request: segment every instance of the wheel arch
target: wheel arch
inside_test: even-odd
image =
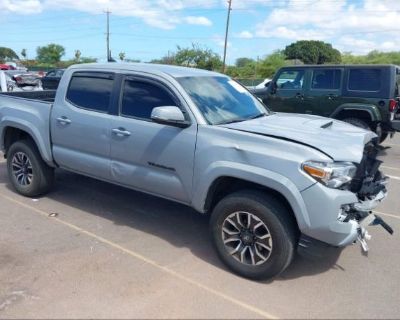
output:
[[[282,201],[282,202],[292,213],[297,225],[300,230],[310,226],[310,221],[308,216],[306,207],[300,192],[294,184],[287,178],[278,174],[263,169],[255,168],[251,171],[247,169],[244,173],[229,167],[230,174],[220,174],[211,179],[208,185],[197,190],[193,201],[193,205],[196,210],[204,213],[208,213],[213,209],[217,202],[225,196],[233,192],[246,189],[254,189],[271,194]],[[260,174],[260,169],[265,174]]]
[[[13,122],[3,121],[3,128],[1,128],[1,146],[4,151],[5,157],[7,156],[7,152],[9,148],[14,142],[25,139],[29,139],[34,142],[43,160],[50,166],[54,167],[54,165],[51,153],[50,146],[46,149],[46,142],[41,138],[39,134],[34,127],[33,129],[27,124],[17,122]]]
[[[365,121],[369,124],[373,124],[382,120],[381,115],[378,108],[374,105],[352,104],[343,104],[332,113],[329,117],[341,120],[351,117],[360,119]]]

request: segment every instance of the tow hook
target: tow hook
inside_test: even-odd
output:
[[[372,214],[367,215],[364,219],[360,221],[358,230],[358,235],[357,239],[359,242],[363,251],[363,252],[367,253],[369,251],[369,247],[368,246],[367,241],[371,240],[371,236],[368,232],[366,228],[368,226],[381,225],[388,233],[392,235],[394,231],[380,216],[370,213]]]

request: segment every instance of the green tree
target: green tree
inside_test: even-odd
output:
[[[192,44],[192,47],[187,48],[177,47],[177,51],[174,55],[174,64],[192,67],[209,70],[219,70],[222,66],[222,62],[220,57],[218,54],[207,48],[203,48],[197,44]]]
[[[306,64],[313,64],[336,63],[341,63],[341,55],[338,50],[333,48],[331,44],[322,41],[310,40],[300,40],[285,47],[284,53],[288,59],[299,59]]]
[[[80,63],[96,63],[97,61],[97,59],[96,58],[86,57],[81,57],[80,59]]]
[[[400,51],[386,52],[382,52],[375,50],[370,52],[366,55],[355,55],[350,52],[346,52],[342,54],[342,63],[347,64],[393,64],[400,65]]]
[[[27,57],[27,50],[26,49],[22,49],[21,51],[21,55],[24,59],[25,61]]]
[[[286,57],[283,51],[278,50],[269,55],[268,55],[259,63],[258,72],[259,73],[261,77],[266,78],[273,78],[272,77],[278,69],[288,64]]]
[[[254,65],[255,61],[255,60],[250,58],[244,57],[240,57],[242,58],[237,58],[235,62],[235,66],[239,68],[241,68],[245,67],[249,65]]]
[[[81,55],[81,51],[78,49],[79,50],[75,50],[75,54],[74,54],[76,62],[79,62],[80,60]]]
[[[120,60],[123,61],[124,61],[125,57],[125,52],[120,52],[119,55]]]
[[[60,62],[61,58],[61,57],[65,55],[65,49],[63,46],[56,44],[53,43],[46,46],[37,48],[37,60],[42,63],[50,64],[54,64]]]
[[[17,54],[11,49],[6,47],[0,47],[0,61],[4,61],[8,60],[17,59],[19,58]]]

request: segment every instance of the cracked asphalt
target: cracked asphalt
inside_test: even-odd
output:
[[[339,250],[331,249],[324,259],[308,259],[297,257],[290,267],[278,278],[264,282],[249,281],[233,274],[222,265],[212,248],[208,231],[208,218],[184,206],[109,184],[60,170],[56,174],[57,183],[53,192],[39,199],[24,198],[13,192],[8,182],[4,158],[0,159],[0,318],[248,318],[376,318],[387,319],[400,317],[400,249],[400,134],[383,144],[388,147],[382,154],[384,172],[391,177],[388,198],[376,209],[395,231],[392,237],[380,226],[369,228],[372,237],[368,256],[363,256],[358,244]]]

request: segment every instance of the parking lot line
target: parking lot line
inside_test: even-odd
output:
[[[214,289],[192,279],[178,273],[173,270],[154,261],[142,255],[104,238],[80,227],[65,221],[57,217],[51,217],[50,219],[88,236],[95,239],[100,242],[120,251],[146,263],[172,276],[188,283],[194,286],[204,290],[216,296],[234,304],[267,319],[279,319],[278,317],[258,308],[241,301],[224,293]],[[49,213],[46,212],[0,193],[0,197],[37,213],[47,218],[49,217]]]
[[[390,179],[399,180],[400,182],[400,177],[397,176],[387,175]]]
[[[386,216],[398,219],[400,219],[400,216],[398,216],[393,214],[376,211],[372,211],[375,213]]]
[[[400,144],[386,143],[384,143],[385,147],[386,145],[389,146],[400,147]]]
[[[386,169],[398,171],[400,171],[400,168],[398,168],[387,166],[381,166],[381,168]]]

